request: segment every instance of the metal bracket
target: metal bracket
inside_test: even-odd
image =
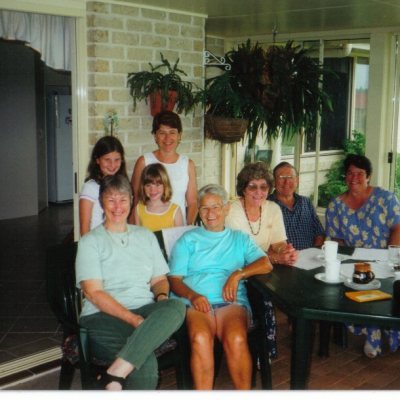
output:
[[[221,66],[225,66],[225,70],[229,71],[230,69],[231,71],[231,66],[228,62],[227,64],[226,61],[224,57],[218,57],[214,55],[214,54],[207,50],[204,50],[203,54],[204,66],[208,67],[210,66],[214,66],[218,67]]]

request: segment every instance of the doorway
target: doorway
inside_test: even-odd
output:
[[[47,170],[48,141],[52,139],[52,131],[46,119],[46,111],[49,107],[49,97],[58,91],[62,94],[71,94],[71,73],[55,71],[45,65],[37,52],[21,43],[23,42],[0,40],[0,49],[2,56],[2,61],[0,65],[0,89],[2,96],[2,106],[0,110],[0,119],[2,123],[0,134],[3,151],[3,159],[10,168],[10,172],[4,170],[0,176],[0,182],[2,189],[0,193],[0,220],[36,215],[48,205],[48,182],[53,169]],[[72,129],[69,149],[70,187],[70,201],[73,197],[72,172]],[[50,166],[53,164],[50,158]]]
[[[1,378],[9,370],[15,372],[20,366],[24,369],[60,358],[61,349],[59,343],[58,322],[48,307],[45,292],[45,252],[47,247],[59,243],[71,232],[73,225],[73,203],[47,206],[49,202],[47,185],[48,179],[46,156],[47,150],[46,113],[45,95],[47,89],[61,86],[71,95],[71,72],[61,72],[53,70],[45,65],[37,52],[20,42],[0,40],[0,50],[2,54],[0,85],[2,97],[1,119],[3,123],[0,135],[3,159],[5,167],[0,175],[0,182],[2,186],[0,193],[0,225],[4,228],[1,246],[3,250],[0,284],[2,288],[1,305],[0,350]],[[73,157],[73,148],[70,153],[71,164]],[[72,186],[70,200],[74,197]],[[24,304],[31,294],[28,304]]]

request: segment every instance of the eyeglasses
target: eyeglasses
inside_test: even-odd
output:
[[[276,177],[276,179],[279,181],[284,181],[286,179],[289,181],[293,181],[298,177],[294,175],[281,175]]]
[[[216,213],[220,213],[221,212],[224,205],[214,205],[210,207],[206,206],[203,206],[199,208],[199,212],[203,214],[208,213],[210,210]]]
[[[269,186],[264,184],[259,186],[255,184],[248,184],[247,187],[251,192],[254,192],[258,190],[259,189],[264,192],[267,192],[269,188]]]

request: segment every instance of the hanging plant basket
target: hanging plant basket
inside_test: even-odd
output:
[[[210,114],[206,114],[205,119],[206,131],[210,134],[212,139],[217,140],[223,143],[231,143],[238,142],[243,139],[245,133],[248,125],[248,120],[241,118],[232,118],[222,117]]]
[[[176,103],[177,95],[177,91],[168,91],[168,99],[167,103],[163,104],[162,101],[161,90],[158,90],[156,93],[152,92],[150,94],[150,108],[151,114],[153,117],[159,112],[165,110],[169,111],[173,111],[174,108]]]
[[[288,41],[285,46],[271,46],[267,51],[258,43],[252,44],[250,40],[226,53],[224,58],[230,69],[221,68],[221,73],[206,80],[202,98],[207,114],[229,117],[235,117],[239,116],[248,120],[246,135],[249,148],[254,146],[259,134],[267,140],[279,138],[290,139],[296,134],[315,135],[323,118],[331,112],[333,108],[328,83],[322,78],[327,76],[338,77],[335,73],[310,57],[310,53],[315,47],[305,48],[299,45],[294,47],[293,41]],[[211,126],[208,131],[213,135]],[[324,80],[324,86],[320,85]]]

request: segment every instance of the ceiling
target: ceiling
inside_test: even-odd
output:
[[[226,38],[263,36],[271,34],[275,27],[278,34],[291,34],[301,32],[330,31],[341,29],[356,29],[398,26],[400,31],[400,0],[119,0],[128,3],[184,12],[195,13],[207,16],[206,31],[207,35]]]

